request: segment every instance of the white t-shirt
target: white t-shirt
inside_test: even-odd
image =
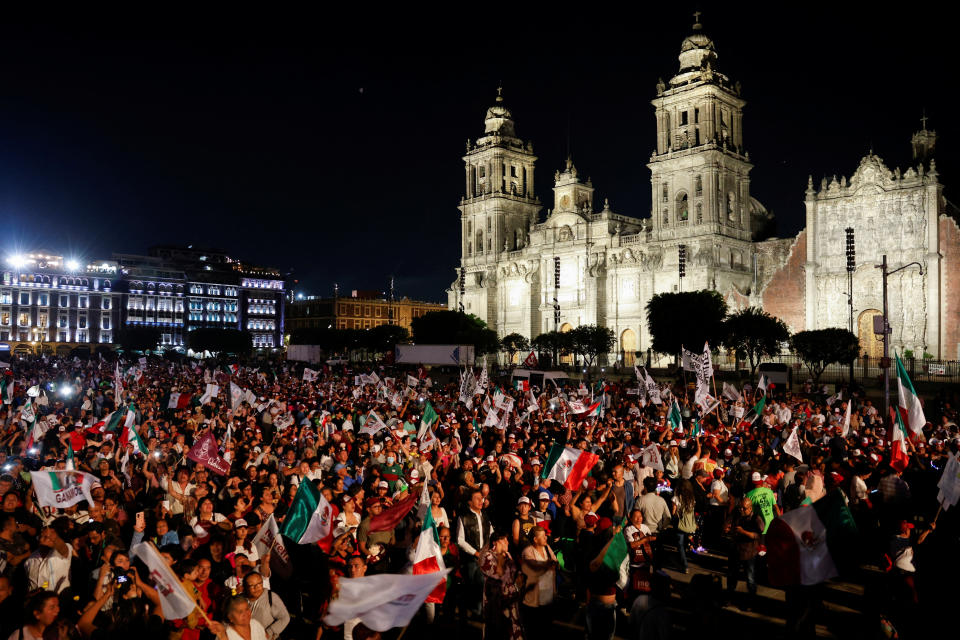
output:
[[[634,541],[635,537],[642,537],[651,535],[651,532],[649,528],[646,524],[641,524],[639,528],[632,525],[629,525],[624,528],[624,535],[628,543]],[[641,566],[638,565],[631,562],[631,566]]]
[[[251,640],[267,640],[266,633],[264,628],[261,623],[252,618],[250,619]],[[228,624],[226,627],[226,635],[229,640],[244,640],[243,637]]]
[[[43,637],[34,635],[27,626],[22,626],[22,636],[21,633],[21,629],[18,629],[12,632],[8,639],[9,640],[43,640]]]
[[[40,548],[27,558],[24,564],[28,579],[28,591],[42,589],[59,593],[70,586],[70,579],[69,572],[74,551],[71,545],[67,544],[67,555],[61,555],[53,548]]]
[[[693,471],[694,466],[699,459],[697,456],[691,456],[687,461],[683,463],[681,474],[682,479],[689,479],[692,477]]]
[[[714,480],[711,485],[710,492],[716,495],[718,491],[721,500],[719,500],[715,497],[711,497],[709,501],[710,505],[719,506],[717,505],[725,504],[728,497],[728,489],[724,483],[720,480]]]

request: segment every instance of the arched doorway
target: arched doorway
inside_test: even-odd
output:
[[[559,359],[560,363],[567,365],[574,365],[574,358],[572,353],[566,353],[560,355]],[[572,331],[572,325],[568,323],[564,323],[559,329],[560,333],[566,333]]]
[[[635,356],[637,349],[636,335],[634,331],[628,328],[622,332],[620,339],[621,349],[623,356],[623,362],[624,366],[631,367],[635,364]]]
[[[858,335],[861,353],[868,356],[872,359],[882,357],[883,353],[883,342],[881,336],[874,333],[874,317],[882,316],[882,312],[875,309],[870,309],[862,312],[858,318]]]

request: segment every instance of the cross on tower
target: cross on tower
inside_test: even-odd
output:
[[[699,17],[703,14],[699,11],[695,11],[693,14],[695,21],[694,28],[696,29],[700,28],[700,24]]]
[[[921,118],[922,128],[925,132],[926,130],[926,123],[928,119],[926,115],[925,114],[925,109]]]

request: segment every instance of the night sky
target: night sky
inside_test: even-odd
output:
[[[449,5],[449,17],[409,16],[328,16],[143,18],[122,23],[84,14],[52,24],[26,19],[0,24],[0,214],[4,223],[0,252],[41,248],[75,257],[108,257],[111,252],[138,253],[159,242],[223,248],[236,257],[276,267],[298,279],[297,292],[327,296],[336,281],[341,289],[386,289],[388,274],[395,274],[397,295],[444,302],[459,258],[459,201],[464,191],[463,155],[466,139],[482,135],[484,114],[501,82],[520,137],[534,142],[537,193],[546,208],[552,207],[552,176],[570,150],[581,175],[593,177],[598,209],[608,197],[615,212],[638,217],[649,216],[649,156],[654,144],[653,106],[656,81],[676,74],[681,40],[691,32],[693,4],[652,11],[640,4],[608,9],[593,4],[521,15],[508,5]],[[702,3],[704,30],[717,44],[719,70],[743,85],[745,143],[754,164],[751,193],[777,215],[779,236],[795,235],[802,226],[806,176],[850,175],[871,147],[892,168],[910,162],[909,142],[924,109],[939,137],[937,163],[949,199],[960,178],[957,113],[956,30],[953,16],[898,9],[902,13],[877,15],[827,4],[798,9],[741,8],[737,3]],[[476,7],[482,16],[453,15],[466,6]]]

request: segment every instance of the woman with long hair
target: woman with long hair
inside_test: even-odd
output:
[[[523,640],[524,634],[520,616],[519,605],[521,590],[518,586],[518,573],[516,565],[509,552],[509,539],[505,533],[496,532],[491,535],[487,544],[480,552],[478,566],[485,579],[483,597],[484,640]]]

